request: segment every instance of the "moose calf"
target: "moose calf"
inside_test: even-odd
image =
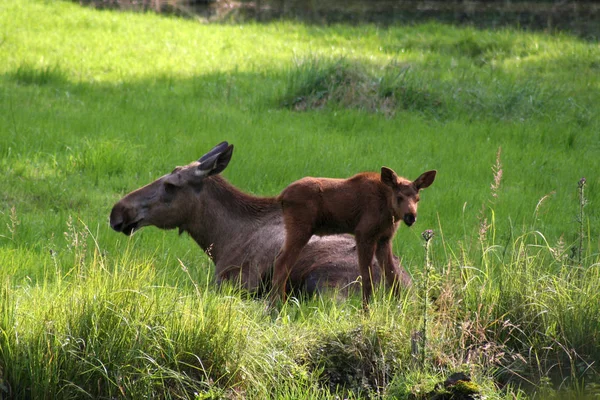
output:
[[[370,172],[360,173],[348,179],[321,178],[305,177],[291,184],[279,195],[278,200],[282,206],[286,237],[282,248],[275,262],[273,277],[273,299],[284,296],[286,280],[301,251],[313,234],[326,235],[345,233],[354,234],[357,247],[358,261],[362,282],[363,305],[366,309],[372,293],[371,274],[371,266],[374,254],[384,272],[387,285],[395,288],[400,278],[400,271],[393,261],[392,240],[401,220],[410,227],[416,220],[419,191],[430,186],[436,177],[436,170],[425,172],[413,182],[397,175],[391,168],[382,167],[381,174]]]

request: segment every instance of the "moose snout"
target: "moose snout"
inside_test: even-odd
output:
[[[408,213],[404,214],[403,220],[407,226],[412,226],[416,220],[416,215],[412,213]]]
[[[119,232],[121,232],[123,227],[123,222],[121,221],[115,221],[111,220],[110,223],[111,228],[116,231]]]
[[[111,211],[110,216],[110,225],[112,229],[118,232],[122,232],[126,234],[131,234],[127,232],[130,224],[131,219],[129,215],[128,209],[129,208],[120,203],[116,203]]]
[[[127,204],[117,203],[113,208],[110,215],[110,224],[111,228],[118,232],[121,232],[128,236],[130,235],[141,226],[143,219],[140,213],[134,208]]]
[[[110,225],[112,229],[118,232],[121,232],[123,227],[124,221],[121,213],[119,213],[116,209],[116,207],[114,207],[110,215]]]

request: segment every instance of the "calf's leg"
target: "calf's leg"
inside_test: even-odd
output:
[[[378,261],[386,280],[386,285],[391,288],[396,294],[399,288],[399,284],[401,279],[400,272],[394,263],[391,239],[387,238],[378,240],[376,251],[376,257]]]
[[[357,246],[358,260],[362,281],[363,308],[368,311],[368,304],[371,297],[373,288],[372,283],[371,270],[371,266],[375,250],[375,242],[371,239],[364,237],[358,233],[354,236],[356,237]]]
[[[284,217],[286,232],[286,237],[282,248],[275,261],[272,283],[272,292],[271,299],[273,303],[278,297],[285,302],[286,282],[290,275],[292,267],[294,266],[302,250],[312,236],[312,229],[310,225],[299,223],[295,223],[290,219]]]

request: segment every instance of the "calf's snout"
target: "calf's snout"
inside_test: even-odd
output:
[[[416,215],[412,213],[406,213],[403,218],[403,220],[407,226],[412,226],[416,220]]]

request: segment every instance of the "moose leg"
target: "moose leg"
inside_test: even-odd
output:
[[[397,292],[400,278],[399,271],[394,263],[392,248],[392,241],[388,238],[384,238],[377,241],[376,256],[386,280],[386,285],[394,290],[394,292]]]
[[[356,237],[357,245],[358,260],[362,281],[363,308],[368,311],[368,304],[373,291],[371,272],[371,266],[375,249],[375,243],[373,240],[364,238],[358,233],[354,236]]]
[[[286,224],[286,236],[284,244],[275,262],[272,283],[272,293],[271,298],[272,304],[278,297],[285,301],[286,282],[290,275],[291,269],[295,264],[301,251],[308,242],[312,235],[312,231],[308,228],[300,226],[294,226],[288,229]]]

